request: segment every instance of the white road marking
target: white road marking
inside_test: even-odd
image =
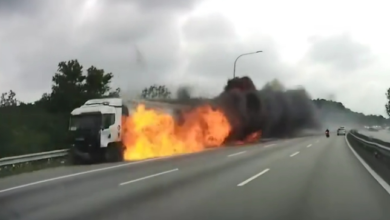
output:
[[[310,144],[306,147],[309,148],[313,145],[311,144]]]
[[[172,170],[162,172],[155,174],[144,177],[137,179],[126,182],[120,183],[119,185],[121,186],[129,184],[140,181],[147,179],[148,179],[162,175],[177,171],[180,169],[177,168]]]
[[[385,190],[389,195],[390,193],[390,185],[385,182],[368,164],[361,158],[351,146],[347,138],[347,135],[345,135],[345,139],[348,146],[353,153],[356,157],[362,164],[373,177]]]
[[[173,156],[162,157],[144,160],[140,161],[123,163],[118,165],[91,170],[62,176],[47,179],[34,182],[17,186],[0,190],[0,194],[5,192],[23,188],[32,186],[45,183],[69,178],[83,175],[102,171],[114,169],[133,165],[138,164],[145,163],[153,161],[171,158],[189,155],[190,153],[189,154],[171,155]],[[214,148],[217,149],[221,149],[219,148]],[[201,151],[204,152],[206,151]]]
[[[228,157],[232,157],[235,156],[246,153],[246,151],[242,151],[242,152],[235,153],[230,155],[228,155]]]
[[[269,144],[271,145],[266,145],[265,148],[267,148],[275,145],[277,144]]]
[[[271,169],[266,168],[268,169],[266,169],[259,173],[253,176],[241,183],[236,186],[240,187],[246,185],[248,183],[253,180],[269,171]]]
[[[300,153],[298,152],[296,152],[292,154],[291,153],[290,157],[293,157],[297,155],[298,154]]]

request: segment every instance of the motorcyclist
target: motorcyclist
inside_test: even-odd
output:
[[[326,133],[329,133],[329,129],[326,129]]]

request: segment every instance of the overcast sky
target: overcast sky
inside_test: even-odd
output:
[[[358,1],[344,0],[182,0],[0,0],[0,86],[2,93],[12,88],[17,94],[18,98],[24,101],[34,101],[51,88],[51,77],[55,73],[59,62],[77,58],[86,68],[93,65],[115,74],[114,84],[129,92],[139,91],[143,87],[154,83],[165,84],[173,88],[183,84],[192,86],[196,94],[212,96],[219,93],[228,79],[232,77],[234,60],[240,54],[260,50],[265,52],[240,58],[237,64],[236,75],[249,75],[259,88],[267,81],[277,78],[288,87],[304,86],[313,98],[333,98],[353,110],[367,114],[385,114],[384,107],[386,100],[385,93],[390,84],[390,33],[387,29],[390,18],[388,11],[390,4],[383,0]]]

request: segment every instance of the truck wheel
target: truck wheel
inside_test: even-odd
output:
[[[81,157],[80,159],[71,149],[69,152],[69,155],[68,156],[70,164],[73,165],[81,165],[82,163]]]
[[[105,154],[105,158],[107,162],[116,162],[123,161],[123,153],[122,148],[120,144],[109,144],[111,145],[107,146]]]

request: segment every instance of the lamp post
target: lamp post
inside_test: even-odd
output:
[[[236,64],[238,59],[243,56],[248,55],[256,54],[264,51],[256,51],[254,52],[246,53],[239,55],[236,59],[234,63],[234,67],[233,78],[235,78]]]

